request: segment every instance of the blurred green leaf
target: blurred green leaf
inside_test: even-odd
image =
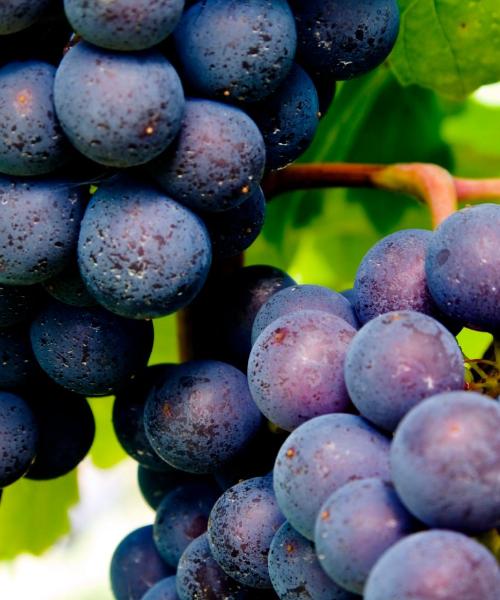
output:
[[[127,457],[126,454],[117,440],[112,423],[112,413],[114,400],[114,396],[89,398],[96,423],[96,433],[93,445],[90,451],[90,456],[95,466],[103,469],[110,468],[114,466]]]
[[[394,49],[390,56],[390,63],[399,80],[405,85],[416,84],[432,89],[446,96],[454,98],[463,98],[480,86],[500,80],[500,3],[496,0],[399,0],[402,12],[400,33]]]
[[[5,489],[1,500],[0,521],[0,559],[4,560],[13,558],[19,554],[27,552],[37,555],[41,554],[61,537],[69,532],[70,528],[68,510],[79,501],[76,470],[63,477],[45,482],[31,481],[27,479],[22,479]]]

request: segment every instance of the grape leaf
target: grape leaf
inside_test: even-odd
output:
[[[390,56],[390,63],[400,82],[405,85],[416,84],[432,89],[449,98],[463,98],[480,86],[500,80],[500,3],[496,0],[400,0],[402,12],[400,33],[394,49]]]
[[[31,481],[27,479],[22,479],[4,490],[1,501],[0,520],[0,559],[9,560],[24,552],[40,555],[63,535],[69,532],[70,526],[68,511],[79,500],[76,470],[67,475],[51,481]]]

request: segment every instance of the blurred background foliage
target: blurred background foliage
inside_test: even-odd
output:
[[[336,99],[322,121],[313,145],[301,160],[305,162],[345,161],[387,163],[413,161],[434,162],[463,177],[500,177],[500,84],[483,87],[471,94],[477,86],[500,80],[500,4],[498,0],[464,3],[456,1],[405,0],[401,36],[389,62],[367,76],[338,85]],[[317,283],[341,290],[351,287],[360,259],[378,239],[398,229],[413,227],[431,228],[428,210],[411,198],[379,191],[334,189],[297,192],[277,197],[269,204],[264,232],[246,254],[245,264],[271,264],[286,270],[300,283]],[[73,474],[45,483],[22,480],[5,490],[0,511],[0,559],[11,559],[24,551],[39,555],[70,530],[69,509],[77,504],[79,498],[77,476]],[[108,469],[126,458],[114,436],[111,423],[112,397],[91,400],[97,424],[97,434],[90,458],[99,469]],[[175,316],[155,321],[156,338],[151,363],[178,361]],[[483,351],[489,339],[483,335],[465,334],[460,338],[468,354],[476,355]]]

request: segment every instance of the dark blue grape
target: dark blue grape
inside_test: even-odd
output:
[[[29,319],[35,311],[43,296],[43,294],[39,286],[20,286],[4,285],[0,284],[0,329],[17,325]]]
[[[93,196],[82,221],[78,246],[78,259],[82,278],[90,293],[108,310],[129,318],[150,318],[167,315],[190,303],[205,283],[211,262],[211,249],[208,234],[201,220],[184,207],[153,188],[127,178],[119,178],[103,185]]]
[[[27,28],[38,20],[43,14],[51,2],[51,0],[2,0],[0,7],[0,36],[17,32]]]
[[[278,318],[291,313],[303,310],[310,310],[323,311],[344,319],[348,324],[357,329],[358,323],[354,309],[348,300],[340,294],[326,287],[317,285],[296,285],[284,289],[271,296],[258,312],[252,325],[252,345],[265,328]]]
[[[305,68],[331,76],[338,80],[350,79],[364,74],[374,69],[386,59],[393,47],[398,34],[400,19],[398,6],[396,0],[353,0],[349,2],[342,0],[291,0],[290,3],[296,19],[298,41],[297,52],[301,63]]]
[[[285,519],[278,506],[273,489],[271,475],[248,480],[229,488],[217,501],[210,514],[208,530],[208,537],[213,556],[225,572],[241,583],[250,587],[266,589],[272,587],[268,569],[268,555],[271,542],[276,532]]]
[[[166,494],[181,485],[188,482],[209,481],[209,478],[197,476],[180,471],[164,462],[167,469],[160,471],[139,465],[138,470],[138,483],[140,491],[144,499],[150,507],[156,510]]]
[[[208,230],[212,244],[214,257],[225,258],[236,256],[248,248],[255,240],[263,228],[265,216],[266,202],[262,191],[259,187],[250,197],[244,199],[242,203],[234,208],[218,213],[206,213],[200,214]]]
[[[241,204],[245,198],[256,192],[263,175],[265,162],[265,145],[261,134],[257,126],[249,116],[241,110],[215,101],[200,99],[191,99],[186,102],[186,108],[179,136],[171,148],[149,166],[151,173],[164,190],[178,201],[195,210],[215,212],[227,210]]]
[[[117,393],[113,408],[112,420],[116,437],[126,453],[141,465],[154,470],[171,472],[173,468],[160,458],[151,445],[146,435],[144,427],[144,409],[147,398],[155,384],[159,383],[176,368],[166,364],[149,367],[141,372],[130,382]]]
[[[183,68],[183,76],[201,95],[239,101],[257,101],[271,94],[285,78],[292,67],[297,41],[294,19],[287,2],[283,0],[249,0],[243,3],[237,0],[207,0],[196,4],[185,13],[174,34],[177,52]]]
[[[455,532],[435,530],[414,534],[400,541],[386,552],[376,564],[370,574],[364,593],[364,600],[498,600],[498,592],[500,588],[500,571],[493,556],[483,546],[461,534]]]
[[[176,577],[172,576],[167,578],[160,581],[156,584],[145,594],[141,600],[179,600],[179,596],[177,595],[176,582]]]
[[[112,314],[101,308],[76,308],[53,301],[35,319],[31,328],[31,340],[35,355],[42,369],[57,383],[70,391],[84,395],[94,396],[111,394],[144,368],[151,352],[153,340],[153,328],[151,322],[130,321]]]
[[[345,364],[345,381],[352,401],[363,416],[382,428],[393,431],[399,422],[410,409],[422,400],[437,393],[452,390],[462,390],[464,386],[464,367],[462,353],[453,335],[440,323],[427,315],[411,311],[400,311],[381,315],[366,324],[356,335],[348,349]]]
[[[109,166],[128,167],[145,163],[162,153],[173,140],[180,126],[184,109],[184,96],[180,79],[171,64],[157,51],[145,51],[138,53],[120,53],[102,49],[80,42],[67,52],[56,73],[54,92],[56,111],[64,131],[74,146],[83,154],[96,162]]]
[[[352,592],[362,594],[366,580],[374,564],[387,549],[404,537],[415,531],[415,523],[413,518],[401,503],[392,486],[383,480],[371,478],[350,482],[343,486],[331,495],[322,506],[318,515],[315,528],[315,547],[321,566],[328,575],[342,587]]]
[[[274,487],[279,506],[292,526],[308,539],[313,540],[315,521],[322,504],[331,494],[349,481],[370,477],[378,477],[384,480],[390,480],[389,453],[390,441],[360,417],[347,414],[333,414],[317,417],[301,425],[289,436],[278,453],[274,470]]]
[[[75,259],[69,266],[52,278],[43,282],[43,287],[47,293],[57,300],[66,304],[79,307],[89,307],[97,305],[97,301],[94,298],[88,291],[82,279],[82,278]]]
[[[328,76],[322,73],[318,73],[314,71],[307,71],[312,80],[318,94],[319,110],[319,118],[322,119],[328,112],[334,100],[336,92],[336,82],[332,76]]]
[[[44,180],[25,180],[0,177],[0,201],[2,216],[0,223],[0,283],[12,285],[29,285],[48,279],[65,268],[75,251],[80,223],[85,207],[84,196],[81,189],[61,180],[48,181]]]
[[[220,493],[220,488],[214,483],[197,483],[193,481],[185,483],[167,493],[158,507],[154,527],[153,537],[157,548],[163,559],[173,567],[177,567],[180,557],[188,545],[206,531],[210,512]]]
[[[203,534],[192,542],[186,549],[180,559],[177,572],[177,594],[181,600],[250,600],[256,590],[251,590],[241,585],[224,572],[215,560],[212,555],[207,538],[207,534]]]
[[[0,172],[8,175],[30,176],[48,173],[60,166],[69,158],[70,147],[56,118],[53,97],[54,78],[56,70],[52,65],[36,60],[26,62],[13,62],[0,69]]]
[[[344,360],[349,345],[356,332],[346,321],[329,313],[312,310],[304,310],[288,314],[274,321],[260,334],[251,351],[248,366],[248,382],[253,399],[265,417],[280,427],[290,431],[311,418],[328,413],[349,411],[350,403],[344,381]]]
[[[142,50],[158,44],[172,32],[180,19],[183,10],[184,0],[116,0],[112,2],[100,0],[64,0],[64,6],[67,17],[76,32],[89,42],[101,47],[117,50]]]
[[[500,240],[500,206],[496,204],[485,204],[466,208],[448,217],[433,234],[429,244],[425,267],[430,291],[439,308],[449,317],[478,329],[494,332],[500,329],[500,255],[498,251]]]
[[[85,398],[65,391],[54,385],[49,385],[45,389],[33,386],[28,395],[30,406],[34,413],[39,431],[39,439],[36,458],[25,477],[35,480],[45,480],[57,478],[66,474],[75,468],[85,457],[89,451],[94,439],[95,431],[95,423],[92,411]]]
[[[278,531],[272,541],[268,558],[269,573],[273,586],[281,600],[354,600],[360,597],[345,590],[332,581],[322,569],[316,555],[314,545],[291,527],[289,523],[285,522]]]
[[[316,89],[310,77],[299,65],[294,65],[291,71],[278,89],[270,96],[261,102],[251,105],[249,112],[261,131],[263,136],[266,148],[266,168],[271,169],[279,169],[296,160],[310,145],[317,129],[319,121],[319,101]]]
[[[449,392],[433,396],[412,409],[403,420],[396,431],[391,449],[391,464],[394,483],[401,500],[416,517],[431,527],[447,528],[470,532],[486,531],[500,525],[500,404],[473,392]]]
[[[350,302],[353,307],[353,310],[355,310],[354,306],[355,302],[355,293],[353,288],[352,288],[341,291],[340,294],[342,295]]]
[[[155,388],[149,397],[145,408],[144,419],[146,432],[154,450],[165,460],[177,468],[195,473],[208,473],[217,470],[221,465],[235,457],[257,432],[261,421],[261,415],[251,397],[246,378],[240,371],[230,365],[216,361],[192,361],[176,367],[162,385]]]
[[[22,324],[10,328],[0,329],[0,389],[9,389],[22,388],[39,376],[41,372],[32,350],[30,341],[29,324]]]
[[[113,555],[110,570],[111,586],[115,600],[141,600],[146,592],[155,584],[165,578],[175,574],[174,570],[161,559],[153,540],[153,526],[145,526],[134,531],[128,535],[120,542]]]
[[[38,428],[33,413],[24,399],[19,396],[6,392],[0,391],[0,487],[8,486],[24,475],[35,459],[38,441]]]

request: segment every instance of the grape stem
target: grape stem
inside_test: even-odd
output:
[[[375,188],[412,195],[427,205],[430,210],[433,226],[437,226],[457,209],[459,200],[469,202],[500,197],[500,179],[471,180],[455,178],[446,170],[438,165],[423,163],[413,163],[386,165],[341,163],[311,163],[309,164],[293,164],[281,170],[269,173],[264,179],[263,188],[268,200],[285,192],[304,189],[340,187]]]

